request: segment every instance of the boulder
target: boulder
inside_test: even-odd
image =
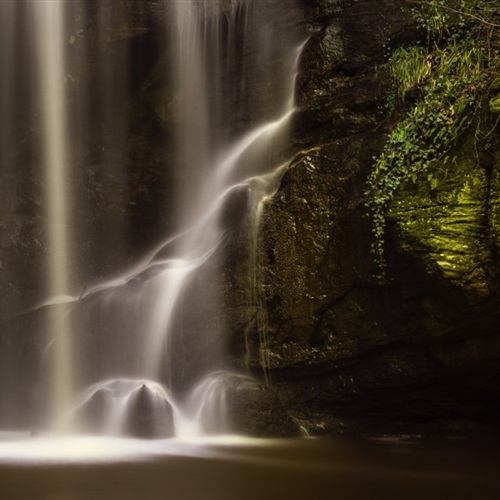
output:
[[[301,434],[299,426],[285,411],[278,395],[271,387],[262,385],[251,378],[246,376],[222,372],[214,374],[204,381],[194,394],[196,398],[203,398],[203,403],[199,411],[199,415],[202,431],[207,434],[218,434],[222,433],[239,434],[246,436],[263,438],[284,437],[295,437]]]
[[[174,435],[173,409],[170,403],[145,384],[143,384],[131,394],[127,407],[127,414],[125,419],[124,430],[125,435],[129,435],[141,438],[166,438]]]
[[[137,380],[121,380],[117,379],[99,383],[89,388],[80,398],[80,402],[75,410],[70,415],[76,428],[88,434],[128,436],[147,439],[168,438],[175,435],[173,406],[169,401],[164,390],[156,383]]]

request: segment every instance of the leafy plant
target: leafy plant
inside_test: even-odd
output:
[[[422,47],[417,46],[409,48],[401,47],[396,49],[391,56],[389,62],[389,68],[392,76],[397,88],[398,97],[404,102],[406,92],[411,89],[420,86],[428,79],[431,74],[432,68],[432,61],[426,49]]]
[[[366,204],[371,214],[374,240],[372,250],[379,267],[385,273],[384,245],[387,208],[399,187],[406,182],[416,182],[425,175],[431,190],[438,188],[438,179],[434,170],[438,164],[446,164],[449,160],[450,151],[460,136],[473,121],[480,101],[500,68],[498,56],[498,26],[482,17],[491,14],[489,10],[491,2],[475,2],[473,9],[467,7],[465,0],[458,1],[454,7],[443,0],[433,0],[412,11],[417,20],[427,30],[427,46],[398,47],[389,57],[388,66],[393,82],[392,93],[397,95],[404,113],[403,117],[391,132],[382,153],[374,159],[373,169],[368,179]],[[412,104],[408,102],[407,96],[411,91],[413,98]],[[478,10],[478,4],[482,5],[482,10]]]

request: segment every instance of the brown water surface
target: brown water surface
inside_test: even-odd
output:
[[[49,459],[2,456],[2,448],[8,445],[0,442],[0,500],[262,500],[330,500],[439,500],[500,500],[500,453],[496,446],[461,442],[427,443],[395,440],[352,441],[313,439],[275,441],[250,440],[234,443],[170,444],[166,441],[153,443],[154,451],[121,454],[120,448],[112,457],[78,457],[77,449],[68,461],[63,457]]]

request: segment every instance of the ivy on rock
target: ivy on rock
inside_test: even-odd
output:
[[[390,55],[386,66],[392,78],[392,85],[388,97],[388,102],[395,103],[390,112],[401,117],[389,135],[383,151],[376,157],[367,182],[366,205],[371,215],[373,237],[372,250],[376,262],[384,275],[386,265],[384,255],[386,212],[397,190],[402,184],[426,179],[431,190],[438,189],[437,168],[453,169],[453,162],[451,152],[458,139],[476,120],[483,96],[487,95],[492,83],[500,72],[499,44],[500,13],[494,9],[494,2],[489,1],[477,2],[433,0],[421,3],[413,9],[413,14],[427,35],[426,44],[395,48]]]

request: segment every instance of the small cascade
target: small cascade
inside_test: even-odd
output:
[[[228,371],[218,371],[208,375],[196,386],[191,390],[187,399],[179,404],[182,417],[178,422],[177,429],[177,435],[181,437],[226,434],[244,434],[248,436],[267,437],[288,437],[300,435],[301,431],[297,425],[285,412],[277,395],[271,387],[263,385],[248,376]]]
[[[74,422],[78,422],[78,429],[87,434],[118,436],[131,436],[145,438],[166,438],[174,435],[174,416],[175,408],[169,396],[161,385],[155,382],[146,380],[119,379],[100,382],[90,387],[80,395],[73,410],[61,417],[65,426]]]
[[[187,401],[182,405],[184,418],[179,432],[180,436],[184,434],[190,435],[219,434],[231,432],[232,428],[231,409],[229,405],[235,401],[233,392],[238,390],[239,385],[243,382],[253,384],[252,379],[241,375],[223,371],[209,374],[192,390]]]
[[[234,91],[233,71],[247,85],[260,78],[260,84],[269,84],[277,76],[251,68],[252,75],[239,67],[241,54],[234,51],[234,46],[251,47],[251,38],[265,67],[277,55],[267,35],[256,40],[250,27],[256,28],[264,20],[258,2],[237,0],[226,3],[194,0],[175,3],[178,31],[173,47],[177,48],[176,81],[177,91],[180,96],[177,161],[179,171],[187,173],[187,181],[181,189],[182,194],[180,202],[188,231],[176,241],[175,249],[176,261],[159,278],[154,300],[156,304],[149,327],[151,341],[146,358],[152,370],[151,376],[158,376],[161,364],[171,365],[176,352],[169,352],[173,332],[178,326],[175,321],[176,307],[194,271],[204,266],[205,279],[210,285],[205,287],[205,301],[211,301],[210,309],[217,309],[218,255],[217,250],[224,240],[226,229],[221,222],[226,197],[239,189],[251,189],[246,209],[250,214],[266,193],[262,188],[267,175],[276,165],[272,152],[277,152],[285,136],[290,119],[294,111],[294,88],[299,51],[284,51],[279,55],[286,61],[283,79],[273,103],[263,102],[255,125],[233,139],[228,131],[240,127],[234,116],[237,101],[254,106],[246,86]],[[210,371],[224,366],[220,352],[213,348],[207,355],[211,356]],[[260,189],[252,192],[252,179],[261,175]]]

